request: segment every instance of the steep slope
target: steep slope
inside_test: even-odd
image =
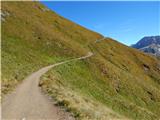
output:
[[[45,92],[57,101],[57,105],[63,106],[68,112],[73,112],[74,116],[80,119],[104,120],[108,119],[119,118],[143,119],[147,120],[158,119],[160,118],[160,61],[157,59],[132,48],[126,46],[109,38],[103,39],[97,42],[98,40],[104,37],[99,34],[86,29],[72,22],[67,20],[46,8],[37,2],[2,2],[3,21],[2,24],[2,92],[7,93],[9,89],[15,85],[30,73],[45,65],[81,56],[91,51],[92,51],[94,55],[87,59],[80,61],[76,61],[59,66],[53,69],[43,76],[39,84]]]
[[[102,120],[109,119],[108,116],[113,112],[109,112],[104,108],[109,107],[114,111],[127,118],[138,119],[156,119],[160,118],[159,110],[160,92],[160,62],[155,58],[146,55],[131,48],[125,46],[113,40],[109,39],[106,39],[98,43],[94,43],[90,46],[92,49],[95,55],[87,60],[71,63],[57,67],[57,69],[54,69],[43,76],[41,81],[40,86],[55,99],[59,102],[56,104],[67,106],[68,110],[74,112],[79,118],[83,119],[87,117],[93,120],[102,119]]]
[[[94,32],[88,30],[70,21],[65,19],[53,12],[49,10],[42,5],[37,2],[2,2],[2,93],[6,93],[19,82],[30,73],[46,65],[60,61],[84,55],[88,52],[87,46],[88,42],[92,41],[101,37],[102,36]]]
[[[153,55],[158,56],[160,57],[160,36],[153,36],[149,37],[145,37],[143,38],[135,44],[131,46],[134,48],[136,48],[142,51]]]
[[[55,67],[56,66],[64,64],[70,62],[83,59],[86,59],[92,56],[93,55],[91,52],[84,56],[68,60],[44,67],[33,73],[25,78],[24,82],[16,88],[14,92],[5,96],[5,97],[2,104],[2,119],[26,119],[31,119],[38,120],[42,119],[58,120],[75,120],[73,116],[69,113],[60,109],[60,107],[53,105],[53,102],[55,101],[50,101],[41,91],[38,85],[39,83],[40,77],[44,74],[50,69]]]

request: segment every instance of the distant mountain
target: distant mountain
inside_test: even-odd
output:
[[[143,38],[135,44],[131,46],[134,48],[136,48],[147,53],[154,54],[152,55],[160,56],[160,36],[147,36],[149,37],[145,37]]]

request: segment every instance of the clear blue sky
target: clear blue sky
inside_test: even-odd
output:
[[[97,1],[93,2],[79,1],[70,1],[64,2],[66,1],[47,1],[43,2],[42,3],[46,6],[62,16],[83,26],[90,29],[100,33],[105,36],[113,38],[127,45],[130,45],[135,43],[143,37],[146,36],[160,35],[160,2],[140,2],[136,1],[132,2],[127,1],[123,2],[119,2],[113,1],[115,2],[105,1],[101,2]]]

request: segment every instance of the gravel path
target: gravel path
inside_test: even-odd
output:
[[[90,52],[87,55],[82,57],[66,61],[54,64],[43,68],[33,73],[26,78],[11,94],[6,95],[2,102],[2,119],[5,120],[74,120],[74,119],[69,113],[65,112],[58,107],[53,104],[53,100],[49,100],[48,96],[44,95],[41,91],[42,90],[38,87],[39,81],[41,76],[47,72],[47,71],[56,66],[67,63],[72,61],[77,60],[85,59],[92,56],[94,54]]]

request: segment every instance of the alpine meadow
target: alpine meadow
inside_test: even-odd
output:
[[[31,1],[11,2],[3,1],[1,9],[1,32],[2,36],[1,45],[1,54],[2,76],[1,80],[2,104],[5,103],[5,97],[12,93],[18,87],[25,82],[25,78],[31,74],[46,66],[67,61],[66,63],[55,66],[41,76],[38,85],[42,94],[46,95],[55,106],[62,109],[62,111],[69,113],[75,120],[126,120],[130,119],[139,120],[156,120],[160,119],[160,60],[153,56],[125,45],[111,38],[102,35],[79,25],[61,16],[47,8],[41,3],[37,1]],[[2,119],[3,117],[3,111],[6,108],[2,106]],[[30,87],[30,91],[34,90],[34,88]],[[27,119],[27,114],[26,109],[25,114]],[[18,117],[13,119],[23,119]],[[38,118],[41,119],[48,119],[46,118]]]

